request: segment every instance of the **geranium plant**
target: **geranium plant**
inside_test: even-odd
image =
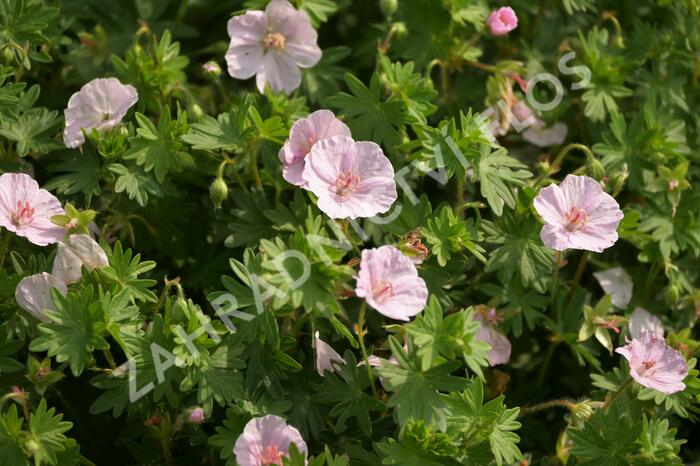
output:
[[[508,4],[481,0],[0,0],[0,466],[142,465],[301,466],[681,465],[699,462],[700,373],[698,369],[700,300],[700,121],[694,110],[700,101],[700,4],[695,0],[514,0]]]

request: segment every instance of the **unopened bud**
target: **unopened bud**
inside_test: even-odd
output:
[[[394,32],[395,37],[399,38],[399,39],[403,38],[408,34],[408,30],[404,22],[397,22],[393,24],[392,28]]]
[[[201,407],[196,407],[189,409],[186,418],[187,422],[193,424],[200,424],[204,422],[205,418],[205,410]]]
[[[593,157],[588,157],[587,162],[587,171],[590,176],[595,179],[599,181],[605,176],[605,169],[600,161]]]
[[[398,0],[380,0],[379,2],[381,10],[384,16],[388,18],[392,17],[398,8]]]
[[[227,199],[228,195],[228,187],[226,183],[223,178],[217,177],[210,186],[210,197],[216,209],[221,208],[222,203]]]
[[[590,399],[582,402],[575,404],[571,411],[572,415],[582,422],[590,418],[593,414],[593,408],[590,404]]]
[[[214,61],[210,61],[201,66],[205,76],[209,77],[214,79],[219,77],[222,73],[222,69],[218,63]]]
[[[668,305],[673,305],[677,304],[680,299],[680,290],[678,286],[674,284],[671,284],[665,288],[664,296],[666,301]]]

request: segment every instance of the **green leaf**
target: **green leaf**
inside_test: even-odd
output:
[[[111,163],[108,168],[112,173],[118,175],[116,180],[114,189],[116,193],[126,192],[130,200],[135,200],[141,207],[145,207],[148,203],[150,194],[159,197],[163,197],[163,192],[159,185],[152,177],[145,173],[143,169],[135,166],[128,168],[124,165],[117,163]]]
[[[407,331],[414,339],[423,367],[431,367],[442,356],[448,360],[458,357],[463,357],[468,367],[483,379],[482,367],[488,366],[487,356],[490,345],[475,337],[480,327],[478,323],[472,321],[472,310],[465,310],[443,317],[443,311],[438,300],[435,296],[431,296],[427,306],[421,314],[412,322],[405,327]]]
[[[63,433],[71,429],[73,424],[71,422],[63,421],[63,414],[55,415],[55,408],[47,409],[46,399],[42,399],[35,412],[32,413],[29,419],[29,424],[30,442],[33,442],[31,450],[36,464],[57,464],[57,454],[66,450],[66,444],[68,439]]]
[[[194,149],[201,150],[215,150],[234,151],[238,149],[243,149],[252,136],[252,128],[246,128],[245,122],[247,117],[247,108],[242,105],[238,112],[232,111],[218,115],[216,119],[207,115],[203,116],[201,122],[191,124],[189,132],[182,136],[182,140],[191,145]]]
[[[521,438],[513,432],[521,427],[521,423],[517,421],[520,409],[516,408],[507,409],[504,404],[504,395],[499,396],[484,404],[484,392],[481,379],[474,380],[464,393],[452,393],[448,398],[448,418],[449,432],[454,431],[460,432],[469,443],[469,447],[478,446],[481,442],[488,441],[493,456],[497,465],[511,464],[523,457],[517,446]]]
[[[423,365],[422,358],[418,357],[415,350],[411,350],[406,354],[400,344],[394,337],[390,335],[389,344],[393,355],[397,360],[397,364],[386,363],[376,370],[386,379],[388,389],[393,393],[386,405],[395,409],[399,424],[403,424],[411,418],[423,420],[427,423],[434,423],[443,429],[446,423],[445,413],[446,401],[439,391],[448,392],[463,389],[467,382],[465,378],[449,375],[462,365],[457,361],[449,361],[432,368]]]
[[[636,450],[636,441],[642,429],[642,425],[632,421],[613,404],[608,410],[598,409],[592,417],[586,421],[583,428],[569,428],[568,433],[573,443],[570,453],[579,459],[578,464],[584,466],[626,466],[631,464],[626,455]]]
[[[681,465],[683,463],[678,455],[680,448],[687,441],[683,440],[676,440],[675,436],[677,432],[677,428],[669,428],[669,419],[650,419],[644,414],[642,431],[637,441],[640,448],[640,455],[645,459],[647,464]]]
[[[138,165],[142,166],[146,172],[153,171],[157,182],[162,183],[169,172],[177,172],[182,171],[183,165],[187,163],[189,157],[185,150],[184,145],[180,142],[180,138],[187,130],[186,112],[178,111],[178,117],[176,121],[171,121],[170,110],[167,106],[162,111],[157,128],[145,115],[137,112],[135,116],[139,126],[136,137],[130,139],[131,147],[123,157],[128,160],[135,160]]]
[[[139,301],[156,302],[156,295],[149,289],[156,284],[155,280],[149,279],[137,278],[142,274],[147,272],[154,268],[156,264],[152,261],[147,261],[141,262],[140,253],[133,256],[130,248],[124,251],[120,242],[117,242],[110,253],[108,253],[109,266],[100,269],[100,273],[114,282],[115,288],[114,293],[115,295],[125,289],[132,301],[141,300]]]
[[[29,464],[22,448],[25,440],[23,437],[22,426],[25,421],[18,416],[17,405],[12,403],[5,413],[0,415],[0,453],[0,466],[28,466]]]
[[[334,427],[334,433],[339,434],[345,431],[347,419],[354,417],[365,436],[370,437],[372,432],[370,412],[383,410],[384,405],[367,392],[370,386],[370,381],[365,367],[357,367],[357,361],[351,352],[347,351],[344,356],[345,364],[333,373],[326,373],[322,384],[314,388],[317,392],[313,398],[320,403],[329,404],[335,404],[328,414],[337,418]]]
[[[509,283],[514,275],[518,275],[525,286],[533,285],[538,292],[544,292],[550,279],[554,264],[554,252],[543,245],[539,236],[540,224],[533,219],[524,221],[517,221],[514,215],[505,214],[500,222],[494,223],[484,221],[482,224],[486,233],[486,242],[498,245],[489,255],[485,270],[489,272],[497,272],[502,283]]]
[[[103,337],[105,329],[105,324],[101,317],[102,313],[101,304],[93,300],[93,287],[88,287],[80,291],[72,291],[65,297],[56,290],[52,290],[52,297],[56,310],[52,311],[48,310],[43,311],[52,322],[43,323],[38,326],[41,335],[32,341],[30,347],[31,351],[47,351],[50,356],[55,356],[58,363],[68,361],[72,372],[76,377],[81,374],[92,358],[92,353],[98,349],[108,349],[109,345]]]
[[[488,145],[481,145],[481,156],[475,166],[475,172],[479,179],[481,193],[486,199],[490,207],[496,215],[501,216],[504,204],[513,209],[516,203],[515,192],[515,187],[525,185],[525,180],[532,177],[532,173],[528,170],[526,165],[507,155],[507,151],[502,148],[492,151]]]
[[[340,113],[348,119],[348,123],[352,130],[354,137],[359,140],[369,140],[377,142],[390,149],[401,142],[399,131],[403,129],[404,121],[402,110],[403,103],[395,101],[384,101],[381,97],[381,84],[377,74],[373,74],[368,88],[357,78],[349,73],[345,73],[345,80],[352,94],[342,92],[325,100],[328,106],[339,109]]]
[[[440,266],[443,267],[448,263],[453,253],[467,249],[482,262],[487,262],[483,254],[485,250],[475,242],[483,239],[475,227],[473,219],[468,219],[464,221],[456,216],[452,209],[449,205],[443,205],[438,215],[427,219],[427,227],[421,230],[431,248],[432,254],[436,256]]]

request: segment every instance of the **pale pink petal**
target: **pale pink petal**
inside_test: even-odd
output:
[[[228,50],[225,57],[229,74],[233,77],[239,79],[248,79],[255,75],[260,69],[264,53],[263,39],[267,32],[267,20],[263,11],[249,11],[243,15],[237,16],[230,19],[227,26],[229,37],[231,38]]]
[[[565,141],[568,134],[568,127],[563,123],[559,122],[552,126],[546,128],[541,125],[536,124],[526,129],[523,133],[523,139],[538,147],[542,148],[561,145]]]
[[[481,314],[475,314],[473,320],[480,323],[480,327],[477,333],[477,338],[487,343],[491,346],[487,358],[490,366],[502,364],[506,364],[509,360],[511,352],[511,344],[508,338],[504,335],[497,331],[495,327],[486,322],[484,318]]]
[[[336,136],[351,136],[350,129],[329,110],[320,110],[311,113],[308,117],[297,120],[290,130],[290,136],[281,149],[279,155],[280,160],[284,163],[283,176],[289,182],[295,185],[305,187],[306,183],[303,179],[302,174],[305,164],[305,158],[315,143],[320,140]]]
[[[104,251],[99,245],[91,236],[84,234],[74,234],[69,237],[66,243],[59,243],[58,251],[53,265],[52,274],[67,284],[75,283],[81,280],[82,276],[82,269],[83,264],[89,270],[108,265],[108,259]]]
[[[26,277],[20,281],[15,290],[15,299],[18,305],[38,319],[45,322],[50,321],[44,313],[44,309],[55,310],[51,297],[51,291],[54,287],[65,297],[67,293],[67,287],[63,282],[48,273],[44,272],[42,273]]]
[[[593,179],[585,176],[568,175],[560,186],[552,185],[542,189],[534,201],[534,207],[545,221],[540,236],[546,246],[559,251],[571,248],[601,252],[615,243],[619,239],[616,231],[623,214],[614,198],[603,191],[599,183]]]
[[[128,111],[138,101],[138,94],[134,86],[122,84],[117,78],[99,78],[91,81],[83,86],[80,91],[72,95],[64,112],[66,124],[64,132],[64,144],[70,148],[78,147],[84,143],[83,130],[92,130],[105,131],[115,127],[120,123]]]
[[[322,52],[317,43],[318,36],[310,21],[308,14],[302,10],[296,10],[289,2],[281,0],[272,0],[265,10],[269,23],[270,30],[282,34],[285,38],[284,53],[289,55],[298,66],[306,68],[316,65],[321,58]]]
[[[323,378],[325,371],[335,372],[336,368],[340,365],[344,365],[345,363],[344,359],[327,343],[320,339],[318,330],[315,334],[316,362],[316,367],[317,371]]]
[[[237,463],[241,466],[265,466],[271,464],[281,464],[281,457],[288,457],[289,447],[293,442],[296,446],[298,451],[306,456],[308,450],[306,443],[297,429],[287,424],[282,418],[272,415],[255,418],[247,423],[242,434],[237,439],[233,450]]]
[[[38,183],[28,175],[17,173],[6,173],[0,176],[0,225],[19,236],[25,237],[31,242],[40,246],[44,246],[58,242],[65,234],[65,229],[54,224],[50,220],[52,216],[65,214],[58,199],[46,190],[39,188]]]
[[[633,339],[639,339],[643,331],[650,331],[656,334],[663,336],[664,332],[663,324],[659,318],[640,307],[636,307],[629,319],[628,327],[630,335]]]
[[[688,367],[686,361],[680,353],[667,345],[663,337],[653,331],[644,330],[639,337],[629,342],[625,347],[617,348],[615,351],[625,357],[628,361],[632,378],[641,385],[667,394],[671,394],[685,389],[684,379],[688,373]]]
[[[619,308],[625,309],[630,301],[632,296],[633,286],[632,280],[629,274],[621,267],[610,269],[604,271],[600,271],[593,274],[596,279],[605,292],[611,296],[612,303]]]
[[[423,310],[427,302],[428,292],[424,279],[419,278],[415,265],[394,246],[382,246],[375,249],[367,249],[363,250],[356,286],[356,295],[366,300],[368,304],[382,314],[393,319],[406,321]]]
[[[273,92],[282,92],[289,93],[296,89],[301,83],[301,73],[298,66],[291,57],[283,53],[279,53],[274,51],[268,51],[263,57],[260,69],[256,76],[256,83],[258,90],[263,93],[267,84],[270,88]]]
[[[378,145],[370,142],[356,142],[344,135],[318,141],[312,148],[307,160],[302,176],[308,184],[308,188],[318,197],[318,208],[332,218],[347,218],[370,217],[388,211],[397,198],[393,167]]]
[[[57,253],[55,257],[51,274],[66,285],[79,282],[82,277],[82,270],[81,270],[83,263],[79,257],[66,245],[62,243],[59,243]]]

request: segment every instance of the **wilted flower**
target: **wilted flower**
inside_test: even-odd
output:
[[[523,132],[523,139],[538,147],[542,148],[560,145],[565,141],[568,134],[568,127],[563,123],[559,122],[550,127],[545,127],[544,121],[538,120]]]
[[[137,102],[138,98],[137,90],[131,85],[125,85],[115,78],[99,78],[91,81],[83,86],[80,91],[72,95],[64,112],[66,124],[64,132],[64,143],[66,147],[73,148],[81,146],[85,141],[82,130],[96,129],[100,131],[106,131],[118,125],[131,107]]]
[[[289,457],[289,448],[292,443],[296,445],[297,450],[306,456],[307,452],[307,446],[299,431],[285,422],[283,418],[273,415],[269,415],[262,417],[254,418],[247,423],[242,434],[238,438],[233,449],[236,461],[241,466],[259,466],[282,465],[282,457]]]
[[[592,273],[606,294],[611,296],[612,304],[619,308],[623,309],[627,307],[632,297],[633,285],[630,275],[621,267],[617,267],[608,270]]]
[[[20,281],[15,290],[15,299],[18,305],[30,313],[39,320],[46,322],[50,319],[44,313],[44,309],[55,310],[51,297],[51,289],[56,288],[64,297],[67,293],[67,286],[60,280],[48,273],[45,272],[26,277]]]
[[[427,302],[428,290],[424,280],[419,277],[415,266],[408,257],[404,256],[398,249],[392,246],[383,246],[373,249],[366,249],[362,251],[360,269],[357,278],[356,293],[358,297],[365,298],[368,304],[382,314],[393,319],[406,321],[423,310]]]
[[[0,176],[0,225],[20,236],[27,238],[31,242],[40,246],[45,246],[60,241],[65,233],[65,229],[54,224],[50,220],[51,216],[65,214],[58,199],[49,192],[40,188],[37,182],[28,175],[19,173],[6,173]]]
[[[540,236],[546,246],[559,251],[570,248],[601,252],[615,243],[618,239],[617,228],[623,214],[614,198],[603,191],[600,185],[594,179],[585,176],[567,175],[561,185],[551,185],[541,190],[534,202],[535,208],[545,221]]]
[[[684,379],[688,373],[688,366],[682,355],[677,351],[667,345],[663,337],[651,331],[643,331],[638,339],[634,339],[625,346],[614,350],[628,360],[630,368],[630,374],[634,380],[643,386],[668,394],[676,393],[685,389]]]
[[[636,307],[629,319],[628,328],[630,335],[633,339],[639,339],[643,331],[650,331],[658,335],[663,336],[664,334],[664,329],[661,320],[657,317],[641,307]]]
[[[425,260],[426,260],[429,254],[429,250],[422,242],[419,230],[414,230],[407,234],[399,246],[401,252],[407,256],[414,264],[419,265]]]
[[[307,183],[303,179],[302,174],[305,164],[305,159],[313,146],[317,141],[335,136],[351,136],[350,129],[329,110],[319,110],[303,118],[297,120],[291,128],[289,137],[279,152],[279,160],[284,163],[283,176],[288,182],[295,185],[305,187]]]
[[[510,7],[502,7],[492,13],[487,20],[487,25],[489,26],[491,34],[495,36],[500,36],[505,35],[516,28],[518,25],[518,19],[514,10]]]
[[[100,246],[90,235],[84,234],[75,234],[70,236],[65,243],[59,243],[57,254],[52,269],[52,275],[67,284],[75,283],[81,280],[82,276],[82,266],[89,270],[108,265],[108,258],[104,251]]]
[[[269,3],[264,11],[249,11],[242,15],[231,18],[228,23],[228,33],[231,38],[229,47],[225,56],[229,74],[236,79],[248,79],[255,75],[258,90],[263,93],[267,83],[274,92],[282,91],[288,93],[297,88],[301,82],[300,68],[308,68],[314,66],[321,58],[322,52],[317,43],[317,35],[306,12],[295,9],[287,0],[274,0]]]
[[[397,193],[393,167],[378,145],[372,142],[356,142],[345,136],[337,136],[322,140],[313,145],[302,174],[303,179],[308,183],[308,187],[318,198],[318,208],[331,218],[347,218],[370,217],[388,211],[397,198]]]
[[[495,323],[495,310],[491,310],[485,318],[480,312],[474,315],[473,320],[480,323],[480,328],[477,333],[477,338],[489,344],[491,348],[487,356],[488,361],[490,366],[493,366],[507,363],[510,357],[511,351],[511,344],[507,337],[499,332],[493,324]]]
[[[316,364],[316,368],[319,375],[324,376],[325,371],[334,372],[337,366],[345,364],[344,359],[327,343],[320,339],[320,334],[317,330],[315,334]]]

